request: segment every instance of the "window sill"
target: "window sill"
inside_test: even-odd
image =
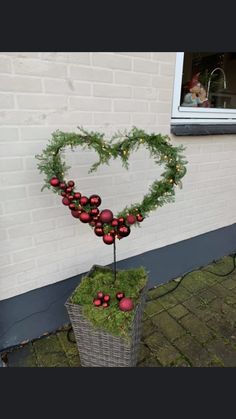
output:
[[[176,124],[172,123],[171,126],[171,133],[177,136],[187,136],[210,135],[217,135],[232,134],[236,134],[236,124],[189,124],[185,123],[181,124]]]

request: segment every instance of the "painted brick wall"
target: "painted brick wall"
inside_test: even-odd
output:
[[[105,132],[108,137],[118,129],[129,128],[135,125],[148,131],[169,133],[175,54],[170,53],[0,53],[0,215],[1,219],[0,230],[1,241],[0,258],[0,300],[58,281],[88,270],[93,263],[106,264],[112,262],[112,248],[103,244],[88,227],[69,216],[68,209],[61,205],[59,197],[48,191],[41,193],[42,179],[36,168],[35,154],[41,152],[52,132],[57,129],[74,131],[78,125]],[[176,204],[169,204],[153,213],[143,223],[141,228],[133,229],[130,237],[117,243],[119,260],[195,236],[236,222],[236,175],[235,171],[236,157],[236,142],[234,136],[213,136],[209,137],[173,137],[174,144],[183,143],[186,147],[186,154],[189,164],[183,190],[178,190]],[[132,202],[139,200],[159,172],[145,151],[141,150],[130,158],[130,171],[125,171],[119,162],[101,168],[94,174],[88,175],[89,166],[96,160],[94,152],[82,152],[78,149],[75,153],[66,152],[68,161],[72,166],[70,177],[75,178],[84,194],[99,193],[103,198],[103,208],[110,207],[115,211]]]

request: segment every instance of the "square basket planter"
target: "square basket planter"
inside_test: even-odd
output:
[[[135,367],[137,363],[139,347],[141,335],[141,324],[145,301],[148,288],[148,282],[141,292],[140,301],[135,308],[134,319],[132,323],[129,337],[129,341],[122,337],[112,335],[112,334],[99,328],[94,327],[88,319],[83,315],[82,306],[71,302],[71,297],[69,297],[65,304],[67,309],[74,333],[80,356],[81,364],[84,367]],[[94,265],[87,275],[88,277],[97,268],[101,268],[101,267]]]

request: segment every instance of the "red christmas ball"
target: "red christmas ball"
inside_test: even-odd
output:
[[[134,307],[132,300],[130,298],[126,298],[126,297],[122,299],[121,299],[119,303],[119,309],[122,311],[131,311]]]
[[[67,194],[70,194],[72,192],[73,188],[71,187],[67,187],[66,190]]]
[[[103,308],[108,308],[109,306],[108,302],[103,302],[102,305]]]
[[[94,232],[97,236],[102,237],[104,234],[103,228],[99,227],[96,226],[94,230]]]
[[[116,232],[113,228],[112,230],[109,231],[109,235],[110,234],[114,236],[115,236]]]
[[[71,203],[70,202],[69,207],[71,210],[75,210],[75,208],[76,208],[74,203]]]
[[[97,293],[97,298],[99,299],[103,299],[104,294],[102,293],[104,292],[100,291]]]
[[[68,181],[68,186],[70,187],[74,187],[75,184],[73,180],[69,180],[71,181]]]
[[[113,212],[108,209],[104,209],[106,210],[101,211],[99,219],[100,222],[105,223],[110,223],[112,221],[113,217]]]
[[[111,224],[113,227],[117,227],[119,223],[117,218],[113,218],[112,222],[111,220]]]
[[[98,217],[98,216],[93,216],[93,222],[94,220],[97,225]]]
[[[95,195],[91,195],[89,199],[90,205],[92,206],[96,206],[96,207],[100,206],[101,202],[101,200],[100,196],[93,194]]]
[[[96,225],[95,221],[92,220],[89,224],[91,227],[95,227],[95,223]]]
[[[144,218],[141,214],[138,214],[136,217],[138,222],[142,222]]]
[[[66,197],[65,196],[62,200],[62,203],[67,206],[69,206],[70,202],[70,200]]]
[[[79,215],[81,216],[79,217],[81,222],[86,223],[90,223],[88,222],[92,221],[90,214],[86,213],[88,212],[83,212]]]
[[[52,178],[51,178],[50,182],[51,186],[55,187],[59,186],[60,182],[58,178],[54,177]]]
[[[87,205],[89,201],[87,197],[86,196],[82,196],[80,199],[80,204],[83,206]]]
[[[118,220],[119,225],[120,224],[124,224],[125,220],[124,217],[119,217]]]
[[[72,195],[67,195],[67,196],[69,200],[73,200],[74,198],[74,196]]]
[[[66,189],[66,183],[62,182],[61,182],[59,186],[61,190],[62,189]]]
[[[80,218],[80,216],[81,212],[77,210],[72,210],[71,213],[74,218]]]
[[[94,299],[93,302],[93,304],[97,307],[101,306],[102,302],[100,299]]]
[[[119,301],[125,297],[125,294],[122,292],[117,292],[116,295],[117,300],[119,300]]]
[[[110,300],[110,296],[108,295],[104,295],[103,300],[105,302],[109,302]]]
[[[91,215],[96,217],[96,215],[97,217],[99,213],[99,209],[97,208],[92,208],[90,211],[90,213]]]
[[[102,227],[102,223],[98,221],[96,223],[96,227]],[[93,220],[95,218],[94,216]]]
[[[81,193],[77,192],[75,192],[74,195],[74,199],[78,200],[79,199],[81,198]]]
[[[61,194],[61,196],[65,197],[67,195],[65,191],[62,191]]]
[[[123,237],[127,237],[130,233],[130,227],[123,225],[122,225],[118,227],[118,231],[119,235]]]
[[[105,234],[103,237],[103,242],[108,245],[109,245],[113,244],[115,240],[114,236],[113,236],[109,234]]]
[[[129,214],[126,218],[126,222],[131,225],[135,223],[136,222],[136,218],[133,214]]]

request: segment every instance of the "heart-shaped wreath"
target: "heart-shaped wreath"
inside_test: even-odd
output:
[[[175,190],[176,185],[181,186],[181,178],[186,174],[185,160],[182,154],[183,146],[174,147],[169,143],[170,139],[167,135],[155,134],[148,134],[135,127],[129,132],[115,134],[110,141],[104,141],[104,135],[96,132],[89,132],[81,128],[79,133],[67,133],[59,131],[54,132],[49,144],[42,154],[36,156],[39,161],[38,169],[46,175],[44,188],[51,188],[62,197],[62,203],[70,209],[72,216],[84,223],[88,223],[93,228],[96,235],[103,237],[104,244],[113,244],[116,238],[120,239],[129,235],[131,225],[138,225],[152,211],[166,203],[174,200]],[[89,172],[96,170],[100,164],[109,164],[110,159],[120,157],[124,167],[128,169],[128,160],[131,152],[136,150],[142,145],[147,148],[157,164],[165,164],[165,169],[160,180],[155,180],[150,187],[148,192],[143,198],[142,202],[126,207],[114,217],[111,209],[98,210],[102,200],[96,193],[87,198],[75,190],[74,180],[66,181],[65,176],[69,168],[59,153],[69,145],[73,149],[78,146],[95,150],[99,156],[99,161],[92,165]]]

